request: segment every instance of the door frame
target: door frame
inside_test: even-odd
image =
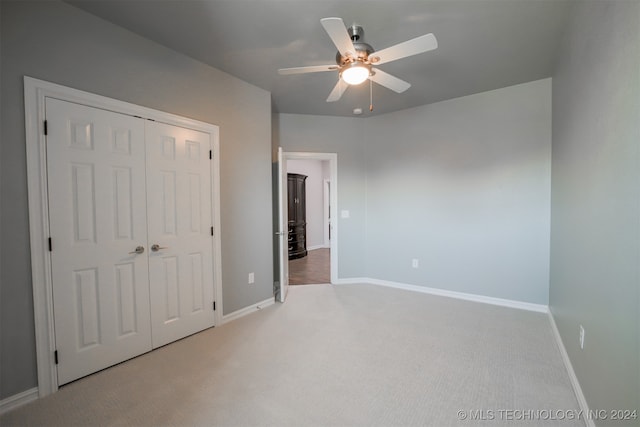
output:
[[[338,206],[338,170],[337,153],[301,152],[291,152],[283,151],[283,158],[286,160],[310,160],[329,161],[329,173],[331,185],[330,200],[330,208],[331,218],[337,218]],[[330,276],[332,284],[338,283],[338,221],[333,220],[331,224],[330,257]],[[282,195],[286,200],[287,193]]]
[[[330,199],[331,193],[331,179],[323,179],[323,243],[324,247],[330,247],[331,233],[331,225],[332,219],[330,209],[332,204]]]
[[[49,248],[49,208],[47,187],[46,150],[46,139],[44,133],[45,109],[45,98],[53,98],[101,109],[201,131],[210,134],[212,138],[212,219],[214,230],[213,246],[214,282],[214,298],[216,302],[215,325],[221,325],[223,308],[222,291],[221,256],[220,195],[219,127],[211,124],[117,100],[25,76],[24,82],[26,148],[32,284],[38,387],[38,396],[42,397],[58,391],[57,371],[54,358],[55,344],[55,334],[53,316],[53,309],[51,263]]]

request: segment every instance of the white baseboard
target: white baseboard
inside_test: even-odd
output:
[[[551,311],[549,311],[548,315],[555,340],[561,354],[562,359],[569,376],[570,380],[572,386],[582,413],[586,415],[583,418],[587,427],[596,427],[595,420],[585,414],[591,414],[589,407],[578,380],[567,352]]]
[[[350,284],[365,284],[370,283],[372,279],[361,277],[356,277],[352,278],[341,278],[335,281],[331,283],[337,285]]]
[[[4,399],[0,403],[0,414],[2,414],[23,405],[35,400],[39,398],[38,389],[39,388],[35,387]]]
[[[272,297],[265,300],[244,308],[240,309],[228,314],[223,316],[222,324],[224,324],[267,307],[275,303],[275,297]]]
[[[347,279],[340,279],[334,284],[372,284],[417,292],[459,299],[489,304],[519,309],[544,313],[548,313],[548,306],[544,305],[505,299],[465,293],[434,288],[420,286],[395,282],[369,278],[351,278]]]
[[[322,245],[318,245],[307,247],[307,251],[311,251],[319,249],[329,248],[330,247],[323,244]]]

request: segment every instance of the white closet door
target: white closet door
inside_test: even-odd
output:
[[[46,117],[48,125],[47,148],[47,166],[49,193],[52,274],[56,346],[58,351],[58,384],[61,385],[150,350],[151,346],[147,244],[147,216],[145,190],[144,120],[93,108],[49,98],[46,102]],[[146,251],[140,255],[134,252],[139,245]]]
[[[155,348],[214,325],[213,298],[213,259],[211,169],[210,151],[212,147],[210,134],[156,122],[146,122],[148,226],[149,246],[149,272],[151,303],[152,343]],[[159,249],[152,250],[153,245]]]

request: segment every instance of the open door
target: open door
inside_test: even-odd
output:
[[[277,233],[279,237],[279,274],[280,280],[279,301],[284,303],[288,290],[289,282],[288,259],[288,210],[287,187],[287,175],[286,160],[283,155],[282,147],[278,148],[278,183],[279,219],[279,229]]]

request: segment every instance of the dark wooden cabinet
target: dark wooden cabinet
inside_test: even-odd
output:
[[[305,183],[307,176],[299,174],[289,173],[288,176],[288,255],[289,259],[295,259],[307,256],[306,235],[306,200]]]

